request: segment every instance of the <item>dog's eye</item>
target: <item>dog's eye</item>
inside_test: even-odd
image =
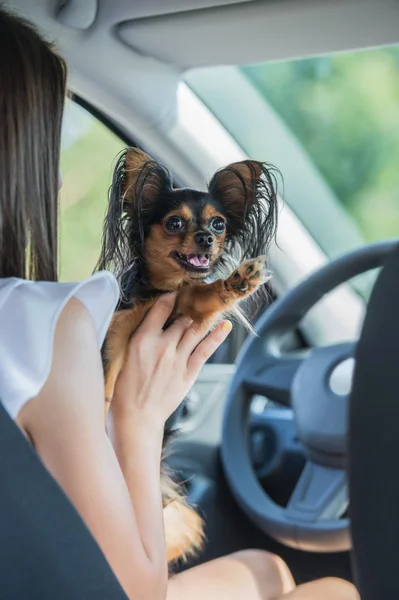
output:
[[[180,217],[176,216],[172,216],[165,220],[165,228],[172,232],[176,232],[182,229],[184,225],[183,221]]]
[[[225,229],[226,225],[223,219],[219,217],[215,217],[211,222],[210,225],[211,229],[218,233],[222,233]]]

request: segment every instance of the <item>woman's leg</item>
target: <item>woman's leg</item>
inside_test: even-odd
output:
[[[276,600],[295,589],[294,581],[288,567],[279,557],[260,550],[245,550],[198,566],[172,577],[169,582],[167,600]]]
[[[357,591],[353,585],[345,581],[334,578],[327,578],[299,586],[292,592],[278,599],[279,600],[360,600],[360,597]]]
[[[360,600],[360,596],[353,585],[343,580],[332,578],[323,579],[296,587],[291,574],[287,566],[279,557],[260,550],[246,550],[201,565],[188,570],[172,578],[169,582],[167,600]]]

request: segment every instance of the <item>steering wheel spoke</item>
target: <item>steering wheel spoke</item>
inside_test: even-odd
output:
[[[286,516],[296,522],[314,522],[326,519],[339,519],[344,514],[348,507],[349,502],[348,498],[347,477],[345,470],[330,468],[308,461],[305,466],[286,508]]]
[[[302,363],[303,359],[299,358],[284,358],[276,359],[255,374],[247,376],[244,381],[244,385],[248,393],[262,395],[269,399],[285,406],[290,406],[291,392],[292,383],[295,375],[299,367]]]

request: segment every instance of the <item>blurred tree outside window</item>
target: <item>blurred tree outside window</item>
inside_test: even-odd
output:
[[[399,236],[399,46],[313,58],[241,67],[241,71],[246,77],[262,94],[291,129],[340,201],[355,219],[367,241]]]
[[[103,222],[115,158],[124,147],[124,143],[96,118],[71,100],[65,110],[63,126],[61,157],[61,172],[63,180],[63,186],[60,193],[60,281],[79,281],[91,275],[99,255]]]

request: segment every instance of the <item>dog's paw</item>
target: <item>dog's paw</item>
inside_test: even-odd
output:
[[[226,288],[233,291],[238,295],[242,297],[248,296],[255,292],[255,291],[269,279],[269,274],[265,266],[265,256],[259,256],[259,257],[242,262],[238,267],[225,282]]]

